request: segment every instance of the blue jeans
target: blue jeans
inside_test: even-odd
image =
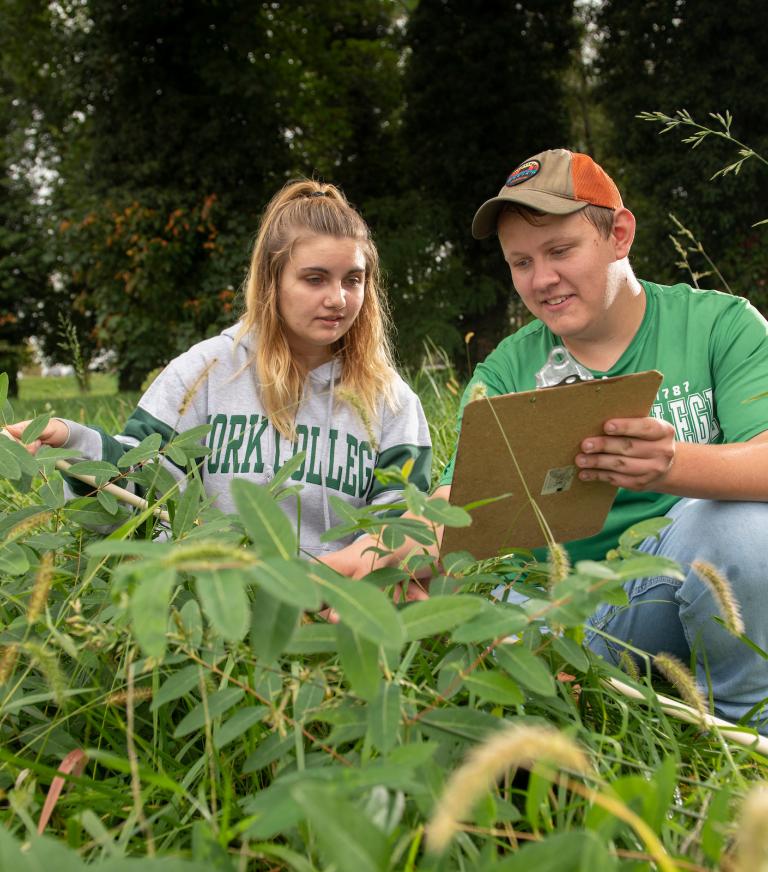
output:
[[[639,547],[644,552],[673,559],[680,564],[685,575],[684,581],[662,576],[632,580],[624,586],[629,598],[629,606],[602,605],[588,621],[585,643],[598,654],[616,664],[622,645],[595,632],[593,627],[650,654],[671,653],[689,665],[694,654],[697,682],[707,698],[711,693],[716,715],[737,722],[762,702],[765,710],[753,712],[749,721],[761,732],[768,735],[768,661],[713,619],[721,614],[708,588],[691,569],[692,560],[701,559],[713,564],[728,578],[744,618],[746,636],[766,652],[768,646],[768,503],[683,499],[668,514],[674,520],[657,538],[646,539]]]

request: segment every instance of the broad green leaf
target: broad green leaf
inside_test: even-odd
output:
[[[20,472],[33,476],[37,473],[38,467],[38,461],[23,446],[15,441],[4,436],[0,436],[0,454],[4,454],[12,459],[18,467]]]
[[[102,485],[114,478],[121,475],[120,470],[112,464],[105,461],[81,461],[73,464],[66,472],[76,477],[84,475],[94,478],[98,485]]]
[[[619,869],[618,859],[610,852],[593,832],[564,832],[556,833],[539,842],[522,846],[518,852],[499,861],[497,860],[482,867],[482,872],[549,872],[612,872]]]
[[[269,557],[247,570],[246,580],[274,598],[288,605],[311,611],[317,610],[321,606],[322,594],[315,582],[312,565],[306,561],[297,558]]]
[[[251,706],[238,709],[233,716],[221,724],[213,733],[213,744],[217,751],[236,739],[253,726],[263,720],[270,712],[270,708],[266,706]]]
[[[277,731],[266,737],[257,748],[245,761],[242,768],[243,773],[247,774],[261,769],[295,750],[295,737],[292,732],[283,738]]]
[[[339,872],[382,872],[386,867],[388,848],[386,836],[359,810],[357,805],[335,796],[327,790],[308,784],[294,785],[289,793],[312,825],[328,865],[333,864]]]
[[[250,606],[245,587],[247,575],[239,569],[201,570],[197,575],[195,587],[202,610],[216,632],[228,641],[240,641],[246,636],[250,621]]]
[[[120,511],[117,515],[113,515],[104,510],[95,497],[82,497],[68,503],[65,509],[66,514],[71,521],[86,527],[112,527],[117,523],[125,519],[126,514]]]
[[[453,527],[466,527],[470,525],[472,521],[471,515],[461,507],[452,505],[446,500],[439,498],[433,498],[427,501],[423,514],[425,518],[438,524]]]
[[[554,680],[550,670],[544,662],[534,654],[524,644],[501,644],[496,647],[495,652],[497,662],[513,679],[539,695],[552,696],[556,693]]]
[[[52,509],[60,509],[65,505],[66,499],[64,489],[64,481],[62,477],[58,475],[51,475],[38,491],[38,494],[46,507]]]
[[[510,678],[497,670],[488,670],[482,671],[477,669],[465,677],[463,682],[466,687],[485,701],[508,706],[518,705],[524,703],[524,696],[518,685]]]
[[[274,494],[281,488],[284,482],[298,470],[302,467],[306,458],[306,451],[298,452],[281,466],[268,486],[269,491]]]
[[[243,804],[246,812],[253,821],[246,832],[248,838],[272,838],[291,830],[299,823],[303,815],[302,810],[291,795],[289,786],[278,782],[262,790],[256,795],[246,799]]]
[[[617,576],[623,580],[647,577],[663,576],[684,581],[685,577],[678,563],[667,558],[651,555],[643,555],[623,560],[617,567]]]
[[[651,536],[658,537],[659,533],[673,521],[670,518],[663,516],[662,517],[650,518],[644,520],[632,526],[622,533],[619,538],[619,545],[628,548],[632,547],[641,543],[642,541]]]
[[[251,617],[249,641],[253,652],[261,661],[271,661],[284,651],[297,627],[301,609],[294,605],[290,605],[275,598],[264,590],[257,592],[251,607]]]
[[[314,670],[306,679],[301,682],[294,704],[293,713],[295,719],[300,722],[313,719],[325,696],[326,685],[322,673]]]
[[[452,641],[463,644],[490,640],[518,633],[528,624],[528,619],[524,611],[518,606],[504,602],[482,601],[483,605],[479,613],[470,620],[457,627],[452,634]]]
[[[340,619],[361,636],[377,644],[382,644],[392,648],[399,647],[403,641],[403,629],[399,616],[392,603],[382,591],[363,581],[355,581],[341,577],[331,570],[319,564],[312,567],[312,575],[318,586],[324,599],[338,612]]]
[[[207,705],[202,701],[189,712],[178,725],[174,732],[174,738],[180,738],[202,728],[206,721],[206,716],[211,721],[235,705],[244,696],[244,692],[241,688],[233,687],[228,687],[210,694],[207,699]]]
[[[139,464],[156,456],[159,451],[161,446],[162,438],[159,433],[153,433],[148,436],[137,445],[125,453],[118,461],[117,465],[121,470]]]
[[[163,567],[158,564],[154,566],[145,564],[142,575],[131,596],[129,610],[131,615],[132,627],[137,640],[146,656],[161,658],[165,653],[169,603],[176,580],[176,569]]]
[[[10,480],[17,480],[21,475],[21,467],[18,461],[8,446],[12,443],[5,436],[0,436],[0,476]]]
[[[558,636],[553,639],[552,644],[555,651],[568,663],[580,671],[585,672],[589,667],[589,659],[583,647],[575,642],[574,640],[564,636]]]
[[[332,653],[337,650],[337,637],[334,625],[324,622],[300,625],[289,642],[286,646],[284,653],[294,655],[308,655]]]
[[[382,678],[378,663],[379,646],[375,644],[357,634],[342,623],[335,626],[339,657],[346,677],[354,693],[366,700],[372,700],[377,696]]]
[[[482,741],[490,732],[504,727],[507,722],[486,712],[474,709],[453,707],[442,708],[427,711],[418,718],[418,723],[426,734],[442,740],[448,735],[474,742]]]
[[[202,485],[198,479],[194,478],[189,480],[177,503],[172,525],[172,530],[175,538],[180,538],[192,528],[199,512],[203,494]]]
[[[190,665],[170,675],[159,689],[150,705],[150,710],[155,711],[165,704],[179,698],[199,686],[200,674],[201,667],[197,665]]]
[[[409,603],[400,613],[405,632],[405,641],[413,641],[451,630],[458,625],[470,620],[479,613],[483,606],[483,602],[479,597],[469,596],[441,596],[422,601]]]
[[[386,754],[394,748],[397,743],[401,716],[401,693],[399,685],[392,683],[386,683],[382,682],[376,697],[368,706],[368,734],[372,743],[382,754]]]
[[[267,557],[277,556],[285,558],[295,557],[297,550],[297,541],[295,532],[290,521],[266,489],[244,479],[235,479],[231,486],[231,492],[238,511],[238,515],[260,556]]]
[[[0,573],[4,573],[13,576],[23,575],[29,568],[29,561],[26,553],[22,547],[17,543],[11,542],[0,547]]]
[[[201,645],[203,634],[203,621],[201,611],[197,600],[193,599],[189,599],[184,604],[179,612],[179,616],[183,630],[191,645],[197,647]]]
[[[24,445],[28,445],[36,439],[45,429],[49,422],[51,417],[51,413],[45,413],[33,419],[26,428],[20,439]]]
[[[9,384],[9,377],[6,371],[2,371],[0,374],[0,406],[3,406],[7,401],[8,392]]]
[[[103,509],[113,516],[116,515],[119,509],[119,504],[117,498],[113,493],[102,490],[98,490],[96,494],[96,498]]]

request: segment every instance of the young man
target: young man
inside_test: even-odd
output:
[[[554,345],[562,345],[598,379],[656,368],[665,376],[649,418],[606,420],[603,431],[585,439],[575,460],[581,479],[607,481],[620,488],[604,529],[595,537],[566,544],[573,559],[603,559],[622,531],[642,519],[667,514],[673,521],[658,538],[647,539],[640,548],[678,561],[687,575],[683,582],[664,577],[644,578],[627,584],[630,607],[602,606],[591,619],[586,642],[598,653],[615,662],[618,653],[600,632],[651,653],[669,652],[687,661],[694,650],[701,685],[710,684],[717,713],[735,721],[768,700],[768,662],[712,619],[719,613],[707,588],[690,567],[696,558],[712,563],[729,578],[744,615],[747,637],[768,651],[768,582],[763,554],[768,537],[768,400],[749,401],[768,387],[768,323],[745,299],[682,285],[668,287],[635,278],[628,261],[636,224],[610,177],[587,156],[556,148],[528,159],[511,173],[498,195],[481,205],[471,227],[476,239],[497,234],[515,289],[536,319],[504,340],[476,370],[464,399],[479,380],[491,395],[534,389],[536,375]],[[339,554],[338,569],[360,575],[371,568],[364,537]],[[436,496],[449,497],[453,460],[444,471]]]

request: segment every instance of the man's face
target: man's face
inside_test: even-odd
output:
[[[610,335],[617,308],[614,304],[621,288],[624,273],[617,262],[626,254],[617,243],[613,233],[607,240],[580,212],[565,216],[547,215],[536,219],[539,223],[533,226],[521,216],[508,211],[499,217],[498,234],[502,249],[510,268],[514,287],[528,309],[558,336],[576,341],[597,341]]]

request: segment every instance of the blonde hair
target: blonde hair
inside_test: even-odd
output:
[[[278,308],[278,295],[282,274],[296,244],[303,239],[317,235],[356,240],[363,253],[366,267],[363,301],[359,314],[345,335],[332,345],[331,350],[341,365],[341,381],[338,393],[356,397],[364,413],[373,418],[381,397],[392,407],[394,402],[394,364],[386,323],[388,312],[381,284],[378,254],[367,224],[337,187],[307,179],[288,182],[271,200],[263,213],[244,287],[246,309],[237,339],[249,334],[255,338],[255,350],[248,363],[256,368],[265,412],[273,425],[281,434],[292,440],[295,436],[295,413],[301,401],[308,370],[293,356],[284,332]]]

